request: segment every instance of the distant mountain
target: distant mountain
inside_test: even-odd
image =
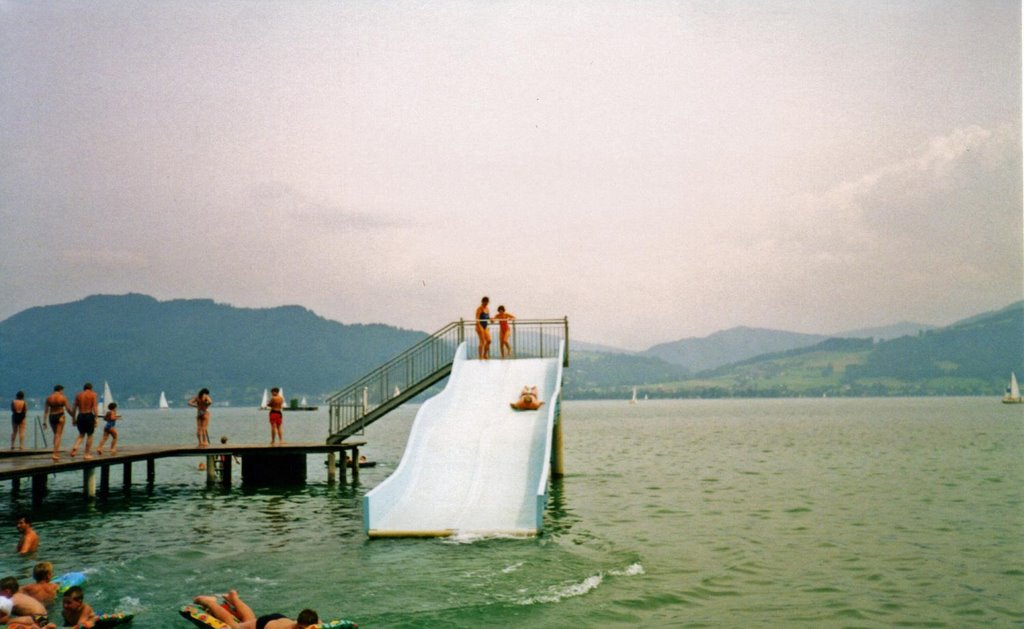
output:
[[[236,308],[204,299],[160,301],[146,295],[132,294],[117,296],[94,296],[72,303],[27,309],[0,323],[0,397],[9,400],[18,389],[35,398],[48,394],[57,382],[73,393],[87,380],[101,387],[104,380],[109,381],[117,400],[130,406],[154,406],[161,391],[165,391],[173,407],[182,404],[201,387],[209,388],[216,403],[256,404],[264,387],[282,386],[287,397],[309,396],[311,402],[351,382],[426,336],[423,332],[404,330],[382,325],[346,325],[323,318],[300,306],[259,309]]]
[[[701,338],[691,338],[655,345],[640,355],[659,358],[666,362],[684,367],[694,373],[741,361],[762,354],[785,351],[813,345],[829,338],[823,335],[816,335],[746,327],[736,327]]]
[[[922,332],[935,329],[935,326],[909,322],[901,322],[893,325],[878,327],[860,329],[836,333],[829,336],[836,338],[848,338],[865,339],[870,338],[879,341],[889,340],[906,336],[915,336]]]
[[[638,353],[633,351],[605,345],[586,342],[574,339],[570,339],[571,350],[576,351],[610,354],[620,354],[629,355]]]

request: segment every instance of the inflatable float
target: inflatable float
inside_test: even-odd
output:
[[[179,611],[180,615],[199,627],[206,629],[230,629],[229,625],[221,621],[210,614],[200,606],[191,604],[182,606]],[[359,625],[353,621],[345,620],[333,620],[331,621],[323,621],[316,625],[311,625],[308,629],[356,629]]]
[[[58,584],[57,593],[57,598],[62,597],[65,592],[71,587],[76,586],[82,586],[86,580],[86,574],[83,572],[70,572],[51,579],[51,582]]]

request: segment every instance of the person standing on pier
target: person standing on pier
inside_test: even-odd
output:
[[[213,403],[207,388],[202,388],[195,397],[189,400],[188,405],[197,408],[197,433],[198,447],[203,448],[208,447],[210,443],[208,430],[210,419],[210,413],[209,409]]]
[[[86,382],[83,386],[83,390],[76,395],[72,415],[74,421],[79,433],[70,451],[70,456],[74,457],[80,444],[85,440],[84,458],[88,460],[92,458],[91,451],[93,437],[97,421],[98,400],[90,382]]]
[[[269,419],[271,434],[271,445],[275,445],[275,437],[279,444],[284,444],[282,431],[284,398],[281,396],[279,387],[274,387],[271,391],[271,396],[268,402],[269,414]]]
[[[44,410],[54,435],[54,445],[52,459],[55,461],[59,460],[60,443],[65,423],[64,414],[66,413],[73,415],[68,402],[63,393],[64,387],[59,384],[54,386],[53,393],[47,397]]]
[[[20,444],[19,449],[24,451],[24,445],[27,413],[28,405],[24,398],[25,395],[23,391],[17,391],[15,399],[11,401],[12,423],[11,450],[15,450],[16,437],[20,437]]]
[[[491,342],[491,335],[488,326],[490,317],[488,308],[489,298],[485,295],[481,301],[480,306],[476,309],[475,316],[475,327],[478,338],[478,358],[482,360],[489,358],[489,349]]]

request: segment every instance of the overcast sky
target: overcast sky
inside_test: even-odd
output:
[[[384,323],[431,332],[473,312],[483,294],[521,318],[568,316],[575,339],[634,349],[742,325],[822,334],[907,320],[940,325],[1018,300],[1024,295],[1021,133],[1021,4],[1016,0],[815,2],[457,1],[424,2],[172,1],[57,2],[0,0],[0,321],[30,306],[69,302],[94,294],[146,293],[159,299],[207,298],[245,308],[298,304],[342,323]]]

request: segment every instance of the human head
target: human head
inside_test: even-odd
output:
[[[0,579],[0,592],[6,592],[7,599],[19,591],[19,584],[16,578],[12,576],[8,576]]]
[[[487,305],[489,302],[489,298],[490,297],[484,296],[481,301],[482,305]]]
[[[280,389],[277,387],[273,387],[271,390],[272,393],[276,395],[277,394],[279,393]]]
[[[204,388],[201,389],[198,394],[201,396],[203,395],[207,395],[210,393],[208,389],[204,387]]]
[[[319,617],[315,611],[307,608],[302,610],[299,614],[296,620],[298,626],[302,629],[319,623]]]
[[[84,382],[83,389],[86,390],[91,390],[93,387],[94,386],[90,383],[92,382],[86,382],[85,384]]]
[[[496,310],[500,313],[504,313],[505,311],[505,307],[502,305],[498,305],[500,306]]]
[[[16,394],[16,399],[20,400],[24,399],[25,394],[24,393],[23,391],[18,391]]]
[[[81,609],[84,603],[84,590],[79,586],[72,586],[63,594],[62,606],[64,610],[75,612]]]
[[[42,582],[50,579],[53,574],[53,566],[51,562],[38,562],[33,569],[33,578],[38,582]]]
[[[117,409],[117,404],[116,402],[112,402],[108,404],[108,410],[110,410],[112,411]]]
[[[27,515],[22,514],[16,517],[16,526],[19,531],[23,531],[30,527],[30,521]]]
[[[56,392],[58,392],[63,391],[64,387],[62,385],[58,384],[54,386],[53,390]]]
[[[221,444],[225,444],[228,442],[228,438],[226,435],[220,437],[220,442]]]

